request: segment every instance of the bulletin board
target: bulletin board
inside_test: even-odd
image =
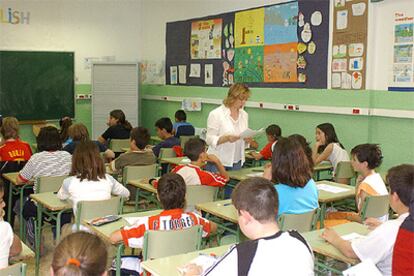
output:
[[[166,83],[170,85],[205,86],[228,86],[235,82],[242,82],[257,87],[316,88],[327,88],[327,74],[329,31],[329,0],[310,1],[306,0],[300,0],[215,15],[183,21],[166,23]]]
[[[353,1],[339,0],[334,0],[333,23],[333,36],[331,73],[331,87],[337,89],[349,89],[360,90],[365,89],[366,83],[366,67],[368,24],[368,0],[357,0]]]

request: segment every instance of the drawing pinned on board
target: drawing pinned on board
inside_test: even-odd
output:
[[[231,35],[229,37],[230,48],[234,48],[234,37],[235,36]]]
[[[352,89],[361,89],[362,85],[362,76],[361,72],[353,72],[352,75]]]
[[[170,66],[170,84],[177,84],[178,79],[177,74],[178,73],[177,70],[177,66]]]
[[[297,50],[299,54],[300,54],[304,53],[307,49],[307,48],[306,44],[305,44],[301,42],[297,44]]]
[[[308,53],[310,54],[314,54],[316,51],[316,45],[312,40],[308,45]]]
[[[352,78],[351,74],[345,73],[347,72],[342,72],[341,75],[341,88],[344,89],[351,89],[352,85]]]
[[[331,87],[334,88],[340,88],[341,86],[341,74],[339,73],[332,73]]]
[[[344,30],[347,28],[348,24],[348,10],[339,10],[341,11],[337,11],[336,18],[336,29],[339,30]]]
[[[304,16],[302,12],[299,12],[298,17],[298,25],[299,27],[303,27],[305,23],[304,20]]]
[[[357,57],[355,58],[351,58],[349,62],[349,70],[352,70],[359,71],[363,69],[363,58],[361,57]]]
[[[412,63],[413,49],[413,44],[405,44],[403,45],[395,45],[394,48],[394,63]]]
[[[343,44],[339,45],[339,53],[340,57],[346,57],[347,50],[347,46],[346,44]]]
[[[297,60],[297,68],[300,69],[305,69],[307,64],[306,60],[305,59],[302,55],[300,55]]]
[[[312,13],[311,18],[311,24],[314,26],[319,26],[322,22],[322,15],[320,11],[316,11]]]
[[[414,23],[409,23],[407,24],[401,24],[395,25],[394,34],[395,38],[394,42],[397,43],[402,43],[413,42],[413,35]]]
[[[413,70],[413,69],[411,64],[394,64],[393,67],[393,81],[396,83],[400,82],[401,83],[408,83],[412,82]]]
[[[186,74],[187,66],[185,65],[179,65],[178,68],[178,74],[179,78],[178,79],[180,84],[186,84],[187,82]]]
[[[233,61],[234,56],[235,52],[234,49],[229,49],[227,52],[227,58],[230,62]]]
[[[205,64],[204,70],[205,74],[205,79],[204,83],[207,84],[213,84],[213,64]]]
[[[298,76],[298,81],[302,83],[305,83],[307,78],[305,73],[299,73]]]
[[[335,72],[345,72],[347,69],[347,59],[333,59],[332,64],[332,71]]]
[[[363,55],[364,49],[364,44],[362,43],[351,43],[350,45],[349,43],[348,50],[349,51],[348,53],[350,57],[358,57]]]
[[[310,41],[312,37],[312,33],[311,28],[309,23],[305,23],[304,27],[301,33],[301,38],[303,42],[308,43]]]
[[[335,9],[336,8],[344,7],[345,5],[345,0],[335,0],[334,5]]]
[[[189,77],[199,78],[201,74],[200,75],[201,69],[201,65],[199,64],[191,64],[190,67],[190,72]]]
[[[365,13],[366,7],[366,3],[360,2],[362,3],[352,4],[352,12],[353,16],[361,16]]]

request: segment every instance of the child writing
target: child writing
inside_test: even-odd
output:
[[[117,109],[110,112],[107,124],[110,127],[100,136],[99,136],[97,140],[102,143],[105,144],[111,139],[128,139],[132,128],[131,124],[126,120],[126,117],[123,111],[119,109]]]
[[[277,125],[275,124],[271,124],[273,125],[269,125],[266,129],[266,134],[268,142],[264,148],[258,153],[254,152],[251,153],[253,157],[257,160],[263,159],[267,160],[271,160],[272,156],[272,152],[274,148],[274,144],[275,145],[282,134],[281,128]]]
[[[86,141],[78,144],[72,157],[72,164],[70,176],[63,181],[63,185],[58,192],[57,197],[62,200],[70,200],[73,205],[74,214],[76,214],[76,206],[79,201],[91,201],[106,200],[111,198],[111,194],[127,198],[130,194],[127,188],[126,188],[111,176],[105,173],[105,169],[104,162],[100,155],[97,147],[95,143],[91,141]]]
[[[206,145],[205,141],[199,138],[191,138],[185,145],[184,150],[184,154],[191,160],[191,164],[180,165],[176,166],[171,172],[176,173],[182,176],[187,186],[188,185],[202,185],[222,187],[229,180],[229,176],[224,167],[220,161],[215,155],[206,153]],[[220,174],[217,174],[202,170],[201,167],[205,165],[206,162],[212,162],[217,168]],[[150,182],[157,188],[157,182],[158,181],[154,180]]]
[[[156,130],[157,132],[157,136],[163,140],[160,143],[153,147],[153,152],[156,157],[158,157],[160,152],[161,147],[162,148],[172,148],[172,147],[180,145],[180,143],[179,139],[173,136],[172,132],[173,126],[171,121],[169,117],[165,117],[160,119],[155,123]]]
[[[174,136],[178,138],[182,135],[188,136],[192,136],[195,134],[195,130],[191,123],[186,122],[187,118],[186,113],[182,110],[177,110],[175,114],[175,122],[173,125],[173,132]]]
[[[194,264],[190,264],[184,267],[187,276],[192,275],[277,275],[314,275],[314,264],[312,250],[301,235],[295,231],[280,231],[277,223],[278,209],[279,205],[277,192],[270,181],[263,178],[253,177],[242,181],[238,184],[232,194],[232,202],[238,213],[238,223],[241,230],[250,240],[234,246],[210,268],[203,272],[201,268]]]
[[[338,163],[342,161],[350,161],[348,154],[338,139],[334,128],[332,124],[328,123],[324,123],[317,126],[315,134],[316,142],[312,150],[313,154],[312,153],[314,164],[317,165],[323,161],[330,161],[333,167],[334,174]],[[349,184],[348,180],[340,179],[335,180],[340,183]]]
[[[117,230],[111,234],[110,239],[113,244],[124,242],[126,246],[137,248],[142,248],[143,246],[144,235],[146,230],[175,230],[187,228],[197,225],[202,225],[203,229],[203,237],[208,236],[210,232],[216,232],[216,225],[206,220],[196,213],[194,212],[184,212],[185,203],[186,187],[184,180],[179,174],[167,173],[160,178],[157,189],[157,196],[164,210],[158,215],[140,218],[133,226],[124,226],[121,230]],[[139,273],[142,273],[142,268],[138,266]]]
[[[392,260],[393,250],[399,228],[403,222],[409,215],[409,205],[414,195],[414,165],[404,164],[391,168],[388,172],[386,179],[390,187],[390,193],[389,200],[391,208],[398,214],[398,218],[394,220],[388,220],[377,227],[365,237],[349,241],[342,239],[340,235],[334,230],[330,228],[326,228],[321,237],[331,244],[347,257],[357,259],[361,261],[365,261],[369,259],[374,263],[383,275],[392,275]]]
[[[103,241],[97,236],[86,232],[80,231],[67,236],[59,243],[54,252],[50,272],[52,276],[79,275],[86,275],[107,276],[107,259],[108,255],[107,251],[107,247]]]
[[[8,266],[9,257],[15,256],[19,254],[22,250],[22,245],[20,239],[13,232],[11,225],[7,222],[3,221],[3,218],[5,214],[4,208],[6,204],[3,197],[4,195],[4,186],[0,181],[0,237],[1,235],[0,244],[0,269]]]
[[[264,177],[276,183],[275,188],[279,195],[279,215],[284,213],[289,214],[302,214],[313,210],[319,207],[318,202],[318,192],[315,181],[312,179],[313,173],[313,167],[306,154],[302,144],[292,137],[290,138],[281,138],[275,146],[272,158],[271,166],[265,168]]]

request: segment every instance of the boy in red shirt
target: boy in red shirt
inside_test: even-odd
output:
[[[20,140],[19,137],[19,127],[18,120],[14,117],[5,117],[2,122],[1,133],[5,141],[0,147],[0,161],[26,161],[30,159],[32,152],[29,144]]]
[[[270,125],[266,128],[266,133],[268,141],[268,142],[265,146],[259,153],[255,152],[252,152],[251,155],[257,160],[263,159],[266,160],[271,160],[272,156],[272,152],[273,150],[274,144],[276,144],[278,140],[281,135],[281,129],[278,125],[274,124]]]

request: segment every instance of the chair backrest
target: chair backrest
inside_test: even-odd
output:
[[[27,162],[28,161],[0,161],[0,176],[4,173],[14,172],[18,172],[23,169],[23,168]]]
[[[144,260],[157,258],[180,254],[186,253],[198,250],[200,250],[202,235],[202,229],[201,225],[196,225],[189,228],[182,229],[178,230],[147,230],[144,235],[143,254],[143,258]]]
[[[25,276],[26,274],[26,264],[24,263],[17,263],[1,269],[0,270],[0,275],[9,276]]]
[[[367,196],[364,201],[361,212],[361,217],[362,221],[369,217],[378,218],[382,217],[388,214],[389,212],[389,196],[387,195],[382,195],[380,196]]]
[[[188,136],[190,135],[182,135],[178,138],[180,139],[180,144],[182,149],[184,150],[184,147],[185,145],[190,139],[198,137],[194,135]]]
[[[123,174],[122,181],[125,186],[127,184],[129,180],[133,180],[145,178],[152,178],[156,176],[157,176],[157,164],[151,164],[153,165],[137,166],[127,166],[123,168]]]
[[[175,134],[175,137],[180,138],[182,136],[191,136],[195,135],[195,128],[191,125],[182,125],[178,127]]]
[[[301,233],[306,232],[313,230],[314,230],[316,223],[320,213],[319,208],[312,210],[312,211],[301,214],[283,214],[279,216],[278,220],[279,228],[283,231],[292,229],[296,230]]]
[[[218,192],[218,187],[215,187],[203,185],[187,185],[186,190],[186,199],[187,209],[190,208],[195,208],[193,207],[197,204],[208,202],[211,202],[215,200]]]
[[[110,149],[114,152],[125,152],[121,149],[124,148],[129,148],[130,146],[130,140],[128,139],[111,139],[109,143],[109,149]]]
[[[64,179],[68,177],[68,175],[65,175],[61,176],[42,176],[37,178],[36,185],[36,193],[53,192],[55,192],[59,190],[62,185]]]
[[[116,215],[120,214],[123,202],[121,197],[116,196],[111,198],[107,200],[89,201],[80,201],[77,203],[76,220],[76,225],[78,231],[82,221],[104,216],[111,215]]]
[[[169,158],[176,157],[176,155],[175,151],[171,148],[161,148],[160,151],[159,155],[159,159],[164,158]]]
[[[351,162],[349,161],[340,161],[337,165],[335,172],[335,178],[337,179],[341,178],[342,179],[349,179],[348,182],[350,182],[350,180],[356,176],[356,173],[352,167]]]

